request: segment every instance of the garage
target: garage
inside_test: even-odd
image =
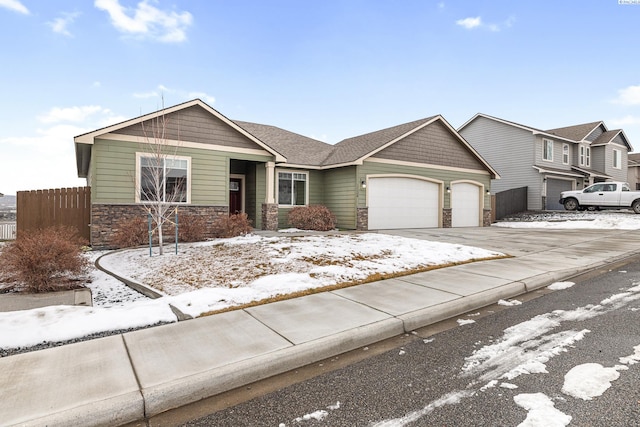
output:
[[[451,187],[452,227],[474,227],[481,226],[481,187],[475,184],[469,183],[453,183]]]
[[[440,185],[435,183],[416,178],[402,177],[371,177],[368,182],[368,229],[433,228],[440,226]]]
[[[573,180],[568,180],[547,178],[546,183],[547,188],[546,195],[546,210],[562,210],[565,208],[559,202],[561,191],[569,191],[573,189]]]

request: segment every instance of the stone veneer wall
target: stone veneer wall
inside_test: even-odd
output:
[[[357,217],[356,230],[360,231],[364,231],[368,230],[368,208],[357,208]]]
[[[492,213],[491,209],[484,209],[483,212],[483,225],[484,227],[488,227],[491,226],[492,222],[491,220],[492,218]]]
[[[445,228],[451,228],[452,226],[452,211],[449,207],[449,209],[443,209],[442,214],[442,227]]]
[[[114,248],[113,239],[114,234],[118,229],[118,223],[138,217],[146,218],[147,214],[142,209],[140,205],[133,204],[129,205],[111,204],[93,204],[91,208],[91,244],[94,249],[107,249]],[[221,216],[228,214],[228,206],[201,206],[185,205],[178,208],[179,215],[185,214],[198,215],[202,215],[210,218],[210,222]],[[164,228],[167,243],[173,240],[173,231],[169,232],[169,228],[173,229],[172,225]],[[210,234],[205,237],[211,238],[214,235]]]
[[[264,203],[262,205],[262,230],[278,231],[278,204]]]

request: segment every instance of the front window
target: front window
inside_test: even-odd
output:
[[[569,163],[569,145],[567,144],[563,144],[563,155],[562,160],[563,158],[563,164],[568,165]]]
[[[616,149],[614,149],[613,152],[613,167],[617,169],[621,169],[621,151]]]
[[[590,147],[585,147],[585,165],[586,167],[590,167]]]
[[[543,160],[549,161],[553,161],[553,141],[551,140],[543,139]]]
[[[188,199],[188,191],[189,159],[180,157],[166,157],[141,154],[139,156],[138,180],[139,184],[137,201],[141,202],[154,201],[166,203],[187,203]]]
[[[278,172],[278,204],[287,206],[306,205],[308,192],[307,190],[308,174],[305,172]]]

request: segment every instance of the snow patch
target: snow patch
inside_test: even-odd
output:
[[[498,301],[498,305],[507,306],[514,306],[521,305],[522,303],[521,301],[517,300],[504,300],[502,299]]]
[[[573,282],[555,282],[547,287],[548,289],[555,290],[560,290],[567,289],[575,285],[575,283]]]
[[[611,382],[617,380],[620,374],[617,370],[624,369],[629,369],[625,366],[607,368],[597,363],[586,363],[572,368],[564,377],[564,384],[562,388],[562,392],[568,395],[585,400],[590,400],[603,394],[607,389],[611,387]]]
[[[530,394],[521,394],[514,396],[514,400],[517,405],[528,411],[527,418],[517,427],[565,427],[572,421],[572,416],[563,413],[555,408],[553,401],[549,397],[542,393],[532,393]]]

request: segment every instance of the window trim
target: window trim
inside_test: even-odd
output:
[[[543,138],[543,142],[542,159],[544,161],[553,162],[553,149],[554,141],[549,139]]]
[[[135,186],[134,190],[135,196],[135,203],[143,203],[154,202],[150,201],[141,200],[141,192],[140,188],[141,184],[141,158],[152,158],[156,157],[153,153],[141,152],[136,152]],[[171,155],[167,155],[163,157],[163,159],[180,160],[186,160],[187,164],[187,171],[186,200],[185,202],[174,202],[171,204],[178,204],[183,205],[191,203],[191,178],[192,164],[191,157],[187,156]],[[165,204],[169,202],[161,202]]]
[[[276,203],[279,207],[286,208],[292,208],[298,206],[309,206],[309,187],[310,175],[308,170],[300,170],[286,169],[280,168],[275,171],[276,184],[275,188],[276,198]],[[305,179],[305,200],[304,204],[300,205],[296,204],[282,204],[279,199],[280,195],[279,186],[281,173],[292,173],[292,182],[293,180],[293,174],[304,174],[306,178]]]
[[[613,149],[613,168],[616,169],[622,169],[622,159],[621,150],[617,149]]]
[[[568,165],[570,161],[570,149],[569,144],[565,143],[564,142],[562,149],[562,162],[564,165]]]
[[[590,167],[591,165],[590,161],[591,157],[591,153],[590,146],[585,146],[585,165],[586,167]]]

